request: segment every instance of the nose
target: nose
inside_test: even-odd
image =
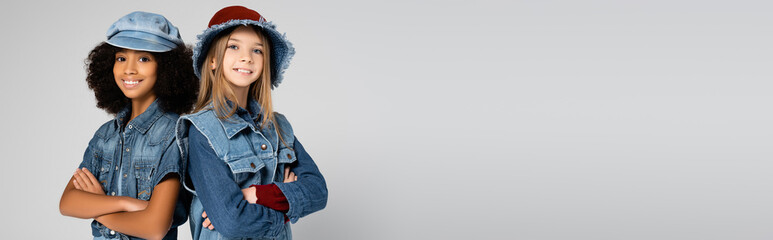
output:
[[[240,57],[240,61],[242,62],[251,63],[253,59],[251,53],[248,51],[242,51],[242,53]]]
[[[124,63],[124,73],[128,75],[135,74],[137,73],[137,65],[136,61],[127,61],[125,65]]]

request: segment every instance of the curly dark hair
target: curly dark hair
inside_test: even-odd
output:
[[[156,58],[157,66],[157,80],[153,88],[162,110],[182,114],[189,112],[195,103],[200,80],[194,75],[192,67],[192,51],[190,47],[180,46],[168,52],[150,52]],[[111,114],[115,114],[131,103],[130,99],[126,97],[115,82],[113,71],[116,53],[123,49],[103,42],[93,49],[86,60],[87,70],[87,81],[89,88],[93,90],[97,101],[97,107],[103,109]]]

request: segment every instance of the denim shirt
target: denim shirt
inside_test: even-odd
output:
[[[252,99],[248,104],[249,111],[239,107],[237,113],[227,119],[219,119],[210,108],[190,115],[182,116],[177,125],[177,139],[184,157],[188,157],[188,171],[191,182],[185,182],[184,187],[194,194],[190,214],[193,239],[291,239],[290,225],[284,221],[284,213],[257,204],[249,204],[243,197],[241,190],[253,184],[276,184],[287,198],[290,207],[287,215],[294,224],[301,217],[323,209],[327,204],[327,190],[325,180],[314,162],[293,134],[292,128],[283,115],[276,113],[276,119],[280,132],[270,123],[260,129],[260,105]],[[297,181],[290,183],[283,183],[283,170],[285,166],[291,166],[293,171],[298,177]],[[211,230],[202,227],[201,213],[205,210],[215,229]],[[277,133],[282,135],[281,141]]]
[[[126,196],[148,201],[155,187],[166,174],[177,173],[182,176],[180,172],[183,168],[179,150],[175,143],[174,136],[174,127],[179,115],[169,112],[163,112],[156,99],[146,110],[123,127],[131,115],[131,106],[128,106],[118,113],[114,119],[107,122],[98,129],[89,143],[79,168],[85,167],[91,171],[101,184],[106,194],[112,196]],[[184,199],[189,198],[187,191],[180,191],[180,196],[174,212],[172,228],[163,239],[176,239],[177,227],[185,222],[187,215],[187,206]],[[139,239],[110,229],[95,220],[91,222],[92,234],[95,238],[100,237],[111,239]]]

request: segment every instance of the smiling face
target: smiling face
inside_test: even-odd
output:
[[[113,68],[113,72],[116,83],[126,97],[135,100],[144,100],[155,99],[155,94],[153,90],[156,81],[157,63],[155,58],[151,53],[143,51],[138,51],[127,49],[123,49],[115,54],[115,60]]]
[[[263,56],[264,45],[260,38],[252,27],[240,26],[230,34],[223,57],[223,66],[222,68],[224,76],[234,89],[236,91],[244,91],[261,76],[263,68],[264,54]]]

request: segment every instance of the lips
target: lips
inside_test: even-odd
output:
[[[125,88],[128,89],[132,89],[137,87],[143,80],[139,79],[129,80],[125,79],[121,79]]]
[[[239,73],[247,75],[252,74],[253,72],[252,70],[243,68],[233,68],[233,70]]]

